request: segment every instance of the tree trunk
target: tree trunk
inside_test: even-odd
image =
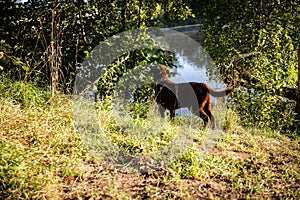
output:
[[[297,98],[296,111],[295,109],[296,113],[296,119],[300,120],[300,44],[299,42],[298,51],[298,85],[297,94]]]

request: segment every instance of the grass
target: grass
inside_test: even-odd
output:
[[[49,100],[49,93],[31,84],[1,82],[0,87],[0,199],[144,199],[248,199],[300,199],[300,193],[299,138],[290,138],[277,132],[239,126],[238,117],[232,111],[228,109],[224,126],[225,130],[217,141],[205,154],[201,154],[201,149],[207,133],[196,125],[201,122],[196,119],[185,126],[187,117],[179,117],[175,124],[155,116],[152,120],[143,119],[131,120],[129,115],[124,115],[123,120],[112,114],[107,104],[99,105],[96,119],[89,119],[92,115],[88,112],[79,124],[73,114],[75,104],[71,97],[59,95]],[[149,168],[142,170],[136,166],[123,163],[116,164],[113,156],[120,152],[114,149],[122,149],[125,157],[139,163],[145,162]],[[161,161],[167,158],[160,159],[161,150],[169,145],[171,141],[175,141],[174,149],[166,148],[173,151],[174,159],[170,159],[160,167],[150,159]],[[176,151],[182,139],[179,135],[190,139],[187,148]],[[86,104],[83,110],[94,108]],[[149,113],[157,115],[154,107]],[[96,129],[98,134],[91,135]],[[99,123],[91,128],[95,121]],[[74,128],[82,128],[80,132]]]

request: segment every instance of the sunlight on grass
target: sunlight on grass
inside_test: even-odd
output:
[[[1,180],[0,189],[0,197],[7,198],[40,198],[44,196],[50,196],[58,194],[57,188],[51,186],[58,183],[62,177],[70,175],[74,169],[74,165],[80,156],[79,141],[71,125],[70,101],[66,98],[62,98],[58,97],[48,105],[44,105],[42,110],[41,107],[22,108],[18,105],[15,105],[6,99],[1,99],[0,108],[0,123],[2,126],[0,130],[1,139],[0,142],[0,176]]]
[[[165,199],[171,198],[198,199],[208,198],[213,199],[260,198],[300,199],[299,138],[290,138],[275,131],[268,131],[255,128],[247,128],[240,126],[238,117],[233,110],[228,110],[224,113],[220,112],[216,106],[213,110],[218,120],[222,114],[224,120],[219,121],[220,137],[210,136],[206,130],[201,126],[202,122],[199,118],[192,116],[178,116],[175,123],[165,119],[161,119],[154,104],[149,107],[149,113],[140,118],[132,113],[123,113],[122,117],[114,114],[109,102],[101,102],[96,105],[85,102],[78,104],[69,97],[59,95],[47,101],[47,93],[34,88],[34,103],[27,104],[22,101],[17,101],[10,94],[11,88],[3,89],[5,84],[1,83],[0,88],[2,95],[0,99],[0,199],[77,199],[90,198],[99,199],[104,198],[121,199],[142,198]],[[76,115],[76,111],[85,111],[83,117]],[[203,144],[211,144],[203,154]],[[27,88],[21,90],[28,95]],[[24,97],[21,91],[17,96]],[[76,110],[76,105],[82,109]],[[13,83],[10,87],[17,87]]]
[[[81,137],[87,147],[99,161],[105,162],[109,165],[131,167],[139,171],[145,171],[162,168],[176,158],[178,154],[186,152],[192,145],[195,136],[204,135],[204,131],[200,129],[199,122],[199,118],[188,119],[179,116],[175,124],[167,119],[163,119],[159,116],[157,106],[153,104],[149,107],[148,117],[137,117],[133,112],[129,112],[125,109],[121,111],[112,109],[110,110],[100,102],[96,113],[93,105],[86,107],[80,104],[77,110],[82,116],[78,121],[78,127],[81,133]],[[94,118],[89,114],[94,112],[95,116]],[[87,105],[86,101],[84,104]]]

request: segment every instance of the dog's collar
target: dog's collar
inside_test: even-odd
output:
[[[163,83],[161,82],[165,82],[167,81],[163,78],[161,78],[157,80],[154,82],[157,84]]]
[[[166,81],[163,77],[161,80],[160,78],[160,81],[155,82],[156,86],[158,85],[162,85],[160,86],[165,87],[172,91],[173,91],[173,94],[174,92],[177,97],[178,93],[178,87],[175,83],[174,86],[175,92],[169,84],[168,85],[168,81]]]
[[[168,79],[167,80],[164,78],[162,78],[155,81],[156,84],[162,84],[167,85],[167,84],[171,85],[176,84]]]

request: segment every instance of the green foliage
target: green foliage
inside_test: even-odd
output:
[[[3,194],[0,194],[3,198],[8,198],[10,195],[14,197],[26,198],[25,191],[38,190],[42,190],[41,185],[46,183],[42,183],[42,179],[37,181],[41,181],[39,185],[35,182],[39,178],[34,178],[33,174],[28,174],[24,173],[24,164],[28,158],[28,153],[26,150],[22,150],[18,149],[16,145],[10,142],[0,139],[0,147],[1,151],[0,153],[1,157],[0,164],[0,177],[1,181],[0,186],[0,191],[7,191]],[[16,194],[12,195],[13,191],[20,191]]]
[[[50,98],[50,92],[46,90],[46,91],[41,87],[37,86],[37,84],[31,82],[25,83],[22,81],[18,81],[10,82],[12,81],[7,78],[7,75],[4,75],[0,76],[2,80],[0,83],[0,91],[2,95],[2,98],[6,98],[7,100],[11,100],[18,104],[22,105],[23,107],[27,107],[31,108],[43,105],[46,105],[47,102]]]
[[[178,157],[176,161],[173,162],[169,165],[170,169],[174,170],[174,172],[180,176],[178,177],[185,179],[185,178],[194,179],[199,178],[199,167],[201,163],[201,161],[199,158],[199,152],[191,150],[187,152],[186,152]]]
[[[183,0],[174,2],[170,1],[142,1],[138,0],[130,1],[113,0],[97,1],[72,1],[68,0],[58,1],[26,1],[21,4],[15,0],[11,1],[0,1],[0,8],[1,16],[0,21],[1,31],[0,36],[1,40],[9,41],[13,56],[11,60],[20,67],[18,69],[11,66],[1,66],[15,78],[14,71],[19,72],[19,79],[34,80],[40,83],[50,83],[51,67],[51,62],[53,62],[53,55],[59,55],[54,59],[57,59],[61,65],[58,73],[61,86],[65,89],[72,87],[77,66],[87,57],[87,52],[91,52],[100,42],[116,34],[126,30],[161,25],[161,19],[165,16],[178,19],[185,18],[191,15],[191,11],[187,3]],[[8,58],[1,53],[1,62]],[[136,52],[137,59],[141,55]],[[131,69],[132,65],[124,67]],[[27,73],[20,73],[23,69]]]
[[[294,131],[290,128],[295,125],[294,117],[294,110],[296,102],[279,96],[273,96],[267,93],[259,91],[249,90],[244,90],[240,89],[242,90],[237,90],[233,97],[235,104],[235,109],[239,111],[240,119],[243,124],[244,125],[252,127],[256,126],[262,128],[277,130],[285,132],[283,133],[292,135]]]
[[[98,81],[96,98],[104,99],[108,96],[112,95],[115,88],[116,83],[127,73],[129,73],[131,83],[122,83],[125,84],[132,84],[130,85],[124,85],[123,88],[126,92],[130,91],[136,86],[143,82],[148,83],[154,82],[151,78],[153,74],[151,72],[151,64],[164,64],[169,66],[173,66],[174,61],[175,57],[173,53],[168,52],[161,49],[156,50],[148,49],[142,49],[140,50],[135,50],[127,53],[119,58],[108,66],[104,71],[102,75]],[[140,68],[144,69],[141,73],[137,73],[132,70]],[[143,90],[148,94],[153,95],[148,92],[154,92],[149,90]],[[154,45],[154,41],[151,38],[151,41]],[[142,35],[141,37],[147,37]],[[140,94],[144,96],[146,94]],[[128,95],[133,95],[132,93]]]
[[[295,106],[295,102],[282,92],[284,87],[296,87],[297,81],[297,49],[300,43],[298,24],[300,19],[298,13],[300,10],[300,1],[236,1],[210,1],[207,6],[205,16],[206,20],[203,29],[206,35],[206,47],[222,74],[226,83],[234,87],[241,87],[234,92],[233,100],[245,124],[257,125],[280,130],[286,132],[286,128],[297,121],[293,121]]]
[[[7,43],[6,44],[5,40],[1,40],[0,43],[0,72],[8,72],[8,71],[13,74],[16,78],[20,78],[21,77],[19,73],[25,72],[30,70],[28,65],[26,63],[22,62],[21,58],[17,57],[12,55],[12,50],[11,52],[12,47]]]

